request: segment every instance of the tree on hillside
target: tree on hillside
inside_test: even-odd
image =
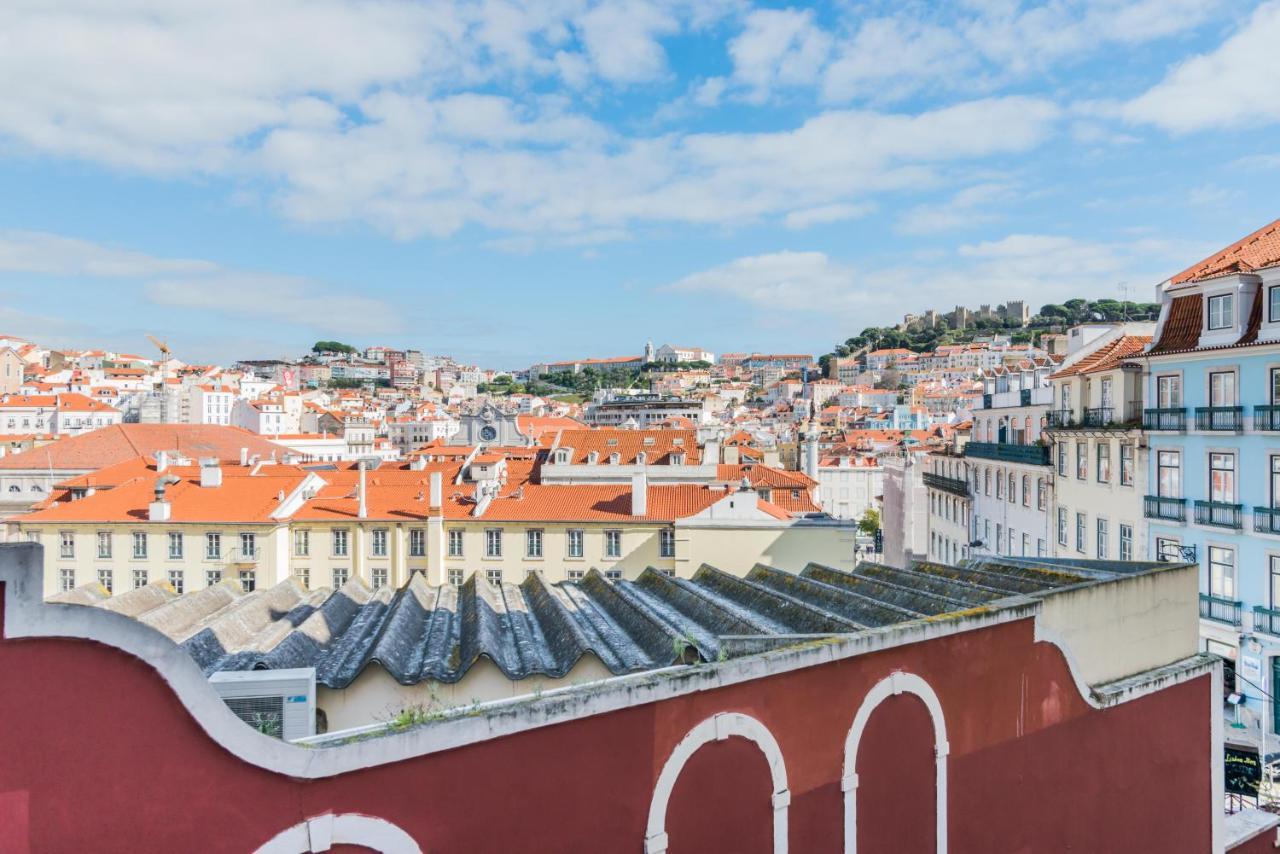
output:
[[[322,340],[316,342],[311,349],[315,353],[332,353],[353,354],[359,352],[355,347],[341,342],[330,340]]]

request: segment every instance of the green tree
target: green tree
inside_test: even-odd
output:
[[[874,508],[869,508],[858,522],[858,527],[861,532],[872,537],[881,526],[880,512]]]
[[[355,347],[341,342],[330,340],[322,340],[316,342],[311,349],[315,353],[332,353],[353,354],[359,352]]]

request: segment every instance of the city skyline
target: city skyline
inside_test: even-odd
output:
[[[0,64],[27,84],[0,95],[0,331],[60,346],[104,346],[144,354],[152,332],[191,362],[294,355],[322,337],[414,347],[496,367],[630,352],[646,339],[723,351],[821,352],[867,326],[897,323],[903,310],[978,302],[976,291],[1037,306],[1073,297],[1151,300],[1158,281],[1273,218],[1261,200],[1276,187],[1280,162],[1265,134],[1219,132],[1269,124],[1278,117],[1265,96],[1280,5],[1185,1],[1172,4],[1093,2],[1038,9],[891,7],[785,9],[644,2],[625,9],[574,4],[525,10],[482,4],[365,6],[336,0],[323,6],[225,7],[218,22],[175,6],[102,13],[41,8],[0,12],[8,42]],[[54,21],[68,33],[95,32],[96,40],[41,38]]]

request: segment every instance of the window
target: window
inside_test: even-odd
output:
[[[459,568],[450,568],[448,571],[448,581],[451,585],[460,586],[463,582],[463,570]]]
[[[1037,478],[1037,491],[1036,489],[1037,498],[1036,502],[1038,510],[1043,511],[1047,509],[1047,483],[1045,478]]]
[[[332,581],[332,585],[335,590],[347,584],[349,577],[349,568],[333,568],[331,573]]]
[[[1101,440],[1096,444],[1096,472],[1097,482],[1102,483],[1109,483],[1111,475],[1111,465],[1110,442]]]
[[[528,529],[526,532],[526,557],[531,558],[539,558],[543,557],[543,529]]]
[[[463,531],[459,529],[451,529],[448,533],[448,557],[463,557]]]
[[[205,555],[206,559],[211,559],[215,560],[221,558],[221,537],[220,533],[214,532],[208,532],[206,535],[206,548]]]
[[[74,536],[73,532],[63,530],[60,534],[60,557],[68,559],[74,558]]]
[[[1086,553],[1086,514],[1077,512],[1076,517],[1076,550],[1082,553]]]
[[[1234,503],[1235,497],[1235,455],[1231,453],[1210,453],[1210,500],[1214,502],[1229,503]]]
[[[606,570],[605,575],[608,580],[622,580],[623,574],[621,570],[613,569],[609,570]]]
[[[1280,285],[1276,285],[1268,288],[1268,322],[1280,322]]]
[[[409,553],[411,557],[423,557],[426,553],[425,531],[421,529],[411,529],[409,533]]]
[[[502,529],[486,529],[485,534],[485,556],[490,558],[502,556]]]
[[[1108,554],[1109,544],[1109,525],[1108,520],[1099,517],[1096,521],[1096,557],[1099,559],[1106,559]]]
[[[64,568],[60,570],[60,583],[59,587],[61,592],[67,592],[73,590],[75,586],[75,570],[70,568]]]
[[[1016,494],[1017,486],[1017,480],[1015,475],[1013,472],[1009,472],[1007,477],[1008,479],[1008,503],[1016,503],[1017,498]]]
[[[580,569],[571,569],[567,571],[567,578],[571,581],[581,581],[584,576],[584,571]]]
[[[662,529],[660,532],[660,557],[669,558],[674,557],[676,548],[675,533],[673,529]]]
[[[1214,330],[1230,328],[1233,324],[1233,294],[1224,294],[1208,297],[1208,330]]]
[[[1133,559],[1133,530],[1131,525],[1125,524],[1119,524],[1119,559],[1122,561],[1129,561]]]
[[[256,573],[252,570],[241,570],[238,576],[241,586],[245,593],[252,593],[256,588]]]
[[[1069,534],[1068,529],[1068,512],[1066,508],[1059,506],[1057,509],[1057,528],[1058,536],[1057,540],[1059,544],[1064,547],[1068,545]]]
[[[1162,408],[1181,408],[1181,379],[1179,375],[1157,376],[1157,407]]]
[[[1086,480],[1088,469],[1088,442],[1076,442],[1076,475],[1078,480]]]
[[[605,531],[605,557],[610,558],[620,558],[622,553],[621,541],[622,537],[622,531],[614,529]]]
[[[147,569],[134,569],[132,572],[132,583],[134,589],[145,587],[149,582]]]
[[[331,529],[332,551],[333,556],[346,557],[349,553],[348,531],[345,529]]]
[[[1273,610],[1280,610],[1280,556],[1269,556],[1269,607]]]
[[[1157,451],[1157,496],[1168,498],[1181,498],[1180,455],[1177,451]]]
[[[501,568],[490,568],[485,571],[486,578],[491,584],[498,585],[502,584],[503,580],[503,572]]]
[[[567,531],[567,557],[572,558],[582,558],[584,555],[584,532],[579,529],[571,529]]]
[[[1060,441],[1057,445],[1057,464],[1058,474],[1065,477],[1068,473],[1068,444]]]
[[[1022,505],[1030,507],[1031,492],[1029,475],[1023,475],[1021,481],[1021,489]]]
[[[387,529],[374,529],[372,532],[372,542],[371,540],[372,554],[375,557],[387,557],[388,533]]]
[[[295,556],[302,557],[309,557],[309,530],[296,530],[293,534],[293,552]]]
[[[183,570],[179,569],[172,569],[167,572],[167,579],[169,584],[178,595],[183,595],[185,588],[185,576]]]
[[[996,523],[995,528],[995,539],[991,551],[994,553],[998,554],[1002,548],[1003,538],[1003,527],[1001,523]]]
[[[145,559],[147,556],[147,534],[144,532],[133,532],[132,537],[132,557],[135,559]]]
[[[168,548],[168,557],[172,560],[182,560],[184,551],[184,542],[182,533],[178,532],[171,532],[167,534]]]
[[[1120,484],[1123,486],[1132,486],[1134,482],[1135,458],[1135,446],[1127,442],[1120,445]]]
[[[1112,393],[1113,381],[1111,378],[1103,378],[1100,382],[1100,397],[1101,407],[1105,409],[1110,409],[1113,405],[1113,391]]]
[[[1210,407],[1225,407],[1234,406],[1236,402],[1236,375],[1234,371],[1212,372],[1209,376],[1210,386]]]
[[[995,497],[997,499],[1003,499],[1004,495],[1004,477],[997,471],[995,478],[995,484],[996,488]]]
[[[990,496],[991,494],[991,471],[989,468],[984,470],[984,477],[985,495]]]
[[[114,581],[113,574],[113,570],[106,568],[101,568],[97,570],[98,582],[109,594],[113,592]]]
[[[206,586],[211,587],[219,584],[222,580],[222,573],[221,569],[211,569],[206,571]]]
[[[97,532],[97,554],[98,558],[106,558],[108,559],[112,557],[112,536],[110,532]]]
[[[388,586],[388,582],[389,572],[387,568],[382,567],[372,569],[371,575],[372,579],[372,585],[375,589]]]
[[[248,532],[239,534],[241,555],[243,558],[250,559],[257,557],[256,542],[256,534]]]
[[[303,588],[309,590],[310,588],[310,573],[309,568],[296,568],[293,573]]]
[[[1235,599],[1235,554],[1233,549],[1215,546],[1209,546],[1207,550],[1209,566],[1209,594],[1228,599]]]

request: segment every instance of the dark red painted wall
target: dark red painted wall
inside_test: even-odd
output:
[[[858,777],[858,851],[862,854],[932,854],[936,849],[936,763],[934,751],[934,727],[927,707],[916,695],[903,694],[887,698],[872,714],[861,739],[856,766]],[[892,835],[884,833],[887,827],[894,831]]]
[[[667,815],[670,854],[703,854],[716,851],[731,851],[735,854],[771,854],[773,841],[771,799],[773,788],[767,760],[754,743],[740,737],[706,744],[686,764],[672,793]],[[725,847],[731,839],[734,847]]]
[[[0,640],[0,817],[20,816],[15,825],[0,821],[0,850],[38,851],[192,851],[245,852],[308,816],[349,811],[379,816],[407,830],[429,852],[501,852],[520,850],[633,853],[641,849],[654,783],[672,747],[695,725],[719,711],[739,711],[761,720],[781,744],[791,788],[791,851],[839,852],[842,832],[840,781],[844,740],[865,692],[896,668],[928,679],[942,701],[950,743],[950,843],[952,852],[1119,851],[1205,852],[1210,847],[1210,679],[1206,676],[1102,713],[1082,701],[1056,648],[1034,642],[1032,622],[1022,621],[545,728],[324,780],[303,782],[247,766],[208,739],[149,665],[107,647],[75,640]],[[732,739],[690,759],[670,813],[673,852],[705,845],[697,815],[731,808],[733,813],[707,817],[721,851],[755,851],[770,818],[768,771],[744,740]],[[901,696],[871,718],[870,776],[885,774],[880,744],[891,739],[905,776],[884,781],[890,792],[925,788],[923,752],[932,749],[927,721]],[[863,808],[866,845],[897,852],[907,830],[898,821],[878,821]],[[931,828],[926,796],[910,805]]]

